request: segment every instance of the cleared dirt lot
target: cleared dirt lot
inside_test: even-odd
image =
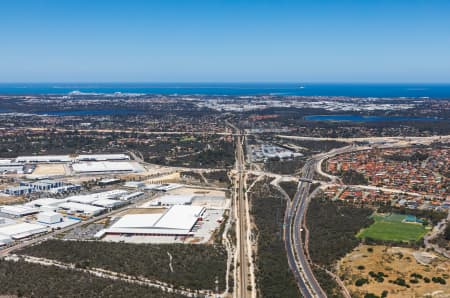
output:
[[[33,172],[33,175],[62,175],[66,174],[65,168],[63,164],[38,164]]]
[[[20,203],[25,202],[25,199],[23,197],[11,196],[0,196],[0,205],[5,204],[5,205],[12,204]]]
[[[196,195],[201,196],[199,195],[216,196],[225,196],[225,192],[220,190],[209,189],[198,187],[183,187],[175,189],[174,189],[167,192],[167,194],[174,195]]]
[[[438,256],[432,253],[428,254],[414,249],[382,246],[373,246],[361,245],[339,262],[338,267],[339,276],[343,279],[346,286],[355,297],[363,297],[367,293],[372,293],[380,296],[384,289],[388,291],[388,297],[427,297],[427,294],[434,297],[450,297],[450,260]],[[428,256],[426,264],[422,264],[417,261],[414,253]],[[376,274],[380,272],[384,273],[383,281],[378,281],[369,275],[371,271]],[[398,285],[392,282],[399,278],[403,279],[409,287]],[[444,279],[446,284],[437,283],[432,281],[432,277],[440,277]],[[358,279],[367,279],[368,282],[361,286],[354,285]],[[411,274],[416,274],[420,277],[412,277]],[[425,282],[428,277],[429,283]]]

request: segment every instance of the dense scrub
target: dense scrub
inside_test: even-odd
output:
[[[288,264],[287,259],[286,252],[282,236],[282,230],[286,201],[281,198],[281,194],[274,188],[270,185],[268,180],[263,180],[255,185],[250,195],[251,205],[251,213],[257,228],[258,249],[256,263],[256,283],[261,297],[300,297],[296,283]]]
[[[337,148],[343,147],[348,145],[348,143],[331,140],[322,141],[302,140],[290,140],[290,142],[292,142],[298,146],[306,148],[311,151],[316,152],[326,152],[331,150]]]
[[[227,256],[225,249],[219,246],[178,244],[162,245],[94,242],[49,240],[40,244],[28,247],[20,252],[24,254],[58,260],[63,262],[74,263],[79,267],[96,267],[136,276],[141,275],[148,278],[170,283],[176,286],[183,286],[193,290],[202,289],[214,289],[216,276],[219,280],[219,287],[222,291],[225,287],[226,260]],[[168,251],[173,257],[172,264],[174,272],[170,271]]]
[[[295,157],[291,159],[286,159],[272,158],[267,160],[265,164],[265,168],[267,171],[283,175],[294,174],[298,171],[301,170],[305,163],[305,159],[302,157]]]
[[[178,166],[198,168],[226,168],[231,167],[234,163],[234,147],[233,143],[221,140],[213,144],[201,144],[204,145],[208,145],[205,148],[193,150],[190,154],[181,155],[175,155],[171,158],[168,158],[165,153],[167,151],[161,151],[157,157],[150,157],[145,159],[146,161],[157,164],[171,166]]]
[[[368,182],[364,175],[356,171],[352,170],[347,170],[349,171],[346,171],[341,174],[343,183],[345,184],[356,185],[368,185]]]
[[[109,143],[113,139],[109,137],[99,137],[87,136],[74,132],[68,132],[64,133],[58,132],[50,132],[46,134],[36,135],[22,133],[22,134],[18,133],[14,135],[6,135],[0,137],[0,154],[4,157],[15,157],[20,154],[21,155],[35,154],[39,152],[44,152],[48,154],[62,154],[80,152],[83,150],[87,152],[91,151],[109,153],[115,153],[124,151],[124,148],[113,148]]]
[[[313,262],[321,265],[330,266],[337,260],[349,252],[359,244],[360,240],[355,237],[356,233],[362,228],[368,226],[373,223],[373,219],[369,218],[370,214],[374,211],[368,208],[362,208],[322,199],[313,199],[308,209],[306,221],[310,233],[309,240],[309,252]]]
[[[312,269],[315,277],[326,294],[328,298],[342,298],[344,297],[340,291],[339,285],[338,284],[326,271],[322,269],[317,267],[313,267]]]
[[[6,295],[21,297],[44,297],[48,298],[55,297],[106,297],[110,298],[131,297],[159,297],[176,298],[185,296],[175,294],[167,293],[155,288],[132,284],[121,281],[105,279],[93,276],[89,274],[75,271],[26,263],[22,261],[14,262],[0,260],[0,295]]]
[[[231,182],[229,178],[226,170],[221,170],[217,171],[214,171],[206,172],[203,174],[208,181],[228,186],[232,183]]]
[[[291,200],[293,199],[297,191],[298,186],[298,182],[290,181],[284,181],[279,183],[280,187],[282,187],[285,192],[287,193]]]

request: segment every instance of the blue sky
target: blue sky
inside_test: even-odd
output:
[[[112,82],[117,81],[140,82],[253,82],[261,81],[284,82],[450,82],[450,1],[428,0],[384,0],[285,1],[281,0],[266,1],[164,0],[133,1],[95,0],[28,0],[0,0],[0,82]]]

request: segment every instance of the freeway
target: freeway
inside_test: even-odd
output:
[[[316,159],[309,159],[306,163],[302,170],[303,174],[298,186],[297,192],[293,201],[286,211],[285,221],[284,225],[285,243],[288,258],[288,262],[296,280],[301,293],[305,297],[326,297],[326,296],[315,278],[304,252],[303,244],[301,235],[302,225],[308,205],[308,199],[310,184],[309,180],[313,178]]]
[[[319,154],[308,160],[305,164],[302,170],[302,175],[299,181],[297,192],[292,202],[286,210],[284,225],[285,244],[288,258],[288,262],[296,280],[300,291],[304,297],[327,297],[321,288],[314,275],[311,268],[304,251],[303,242],[301,233],[307,210],[310,198],[309,193],[310,185],[318,166],[325,159],[335,155],[362,149],[361,147],[347,146],[345,147],[331,150],[330,152]]]

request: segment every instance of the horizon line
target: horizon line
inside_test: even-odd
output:
[[[399,81],[395,82],[373,81],[308,81],[259,81],[31,81],[27,82],[21,81],[0,81],[0,84],[300,84],[298,85],[307,84],[393,84],[431,84],[450,85],[450,81],[447,82],[441,81],[428,82],[424,81]]]

